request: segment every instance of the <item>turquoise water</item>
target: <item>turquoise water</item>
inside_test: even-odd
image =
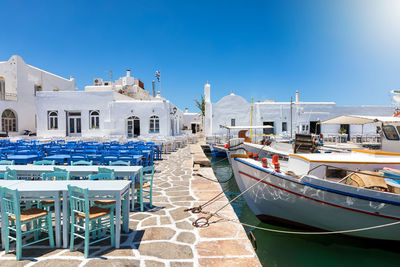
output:
[[[257,248],[256,252],[263,266],[361,266],[365,267],[370,266],[400,266],[400,242],[395,242],[379,241],[355,238],[342,235],[308,236],[304,236],[273,233],[261,230],[245,227],[247,232],[252,231],[256,238],[257,242]],[[229,164],[227,160],[216,159],[212,161],[212,166],[215,174],[224,189],[231,186],[226,194],[230,200],[240,193],[235,181]],[[241,222],[261,227],[294,231],[298,229],[280,227],[263,223],[254,215],[247,205],[244,199],[240,198],[232,204]]]

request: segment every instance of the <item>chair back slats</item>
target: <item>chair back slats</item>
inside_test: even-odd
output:
[[[20,217],[20,210],[19,195],[17,190],[13,190],[3,187],[0,188],[1,202],[3,212],[8,216],[14,215],[17,220],[18,221]]]
[[[42,160],[40,161],[34,161],[33,164],[36,165],[55,165],[55,161],[53,160]]]
[[[4,179],[7,180],[16,180],[18,179],[17,172],[16,170],[12,170],[7,167],[6,166],[6,171],[4,175]]]
[[[74,166],[91,166],[93,165],[93,161],[92,161],[78,160],[80,161],[71,162],[71,165]]]
[[[70,173],[65,171],[61,171],[57,172],[56,171],[48,173],[43,173],[42,176],[42,180],[70,180]]]
[[[114,173],[114,170],[112,169],[101,167],[98,168],[98,173]]]
[[[89,207],[88,189],[86,188],[82,188],[74,186],[68,185],[68,189],[70,202],[71,214],[74,213],[78,213],[84,215],[88,218],[89,210],[90,205]]]
[[[114,178],[114,172],[109,172],[107,173],[103,173],[93,174],[89,175],[89,180],[114,180],[115,176]]]
[[[110,161],[109,164],[111,166],[130,166],[130,164],[131,166],[130,161],[126,161],[118,160],[116,161]]]
[[[14,165],[14,160],[0,160],[0,165]]]

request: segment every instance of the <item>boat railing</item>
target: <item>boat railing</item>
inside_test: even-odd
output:
[[[365,174],[366,173],[361,170],[352,170],[335,166],[326,164],[323,164],[319,165],[310,169],[307,173],[307,175],[310,175],[312,171],[313,171],[321,167],[326,167],[326,169],[331,168],[335,169],[349,172],[349,174],[348,174],[339,181],[338,181],[339,183],[343,181],[355,173]],[[400,180],[400,178],[394,177],[390,177],[379,175],[372,174],[368,173],[369,176],[372,176],[382,178],[386,178],[396,180]],[[328,178],[326,176],[326,174],[328,172],[325,171],[324,179]]]

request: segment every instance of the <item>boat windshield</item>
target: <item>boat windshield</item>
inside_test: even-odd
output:
[[[383,127],[383,131],[385,135],[385,137],[389,140],[400,140],[400,138],[394,126],[390,125],[384,125]]]

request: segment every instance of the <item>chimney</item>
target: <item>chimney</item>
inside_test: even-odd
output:
[[[127,69],[126,72],[126,77],[130,77],[130,69]]]
[[[185,108],[185,113],[188,113],[188,108]]]
[[[295,103],[299,103],[299,92],[300,91],[296,90],[296,94]]]
[[[152,84],[152,92],[154,98],[156,96],[155,91],[155,82],[153,79]]]

